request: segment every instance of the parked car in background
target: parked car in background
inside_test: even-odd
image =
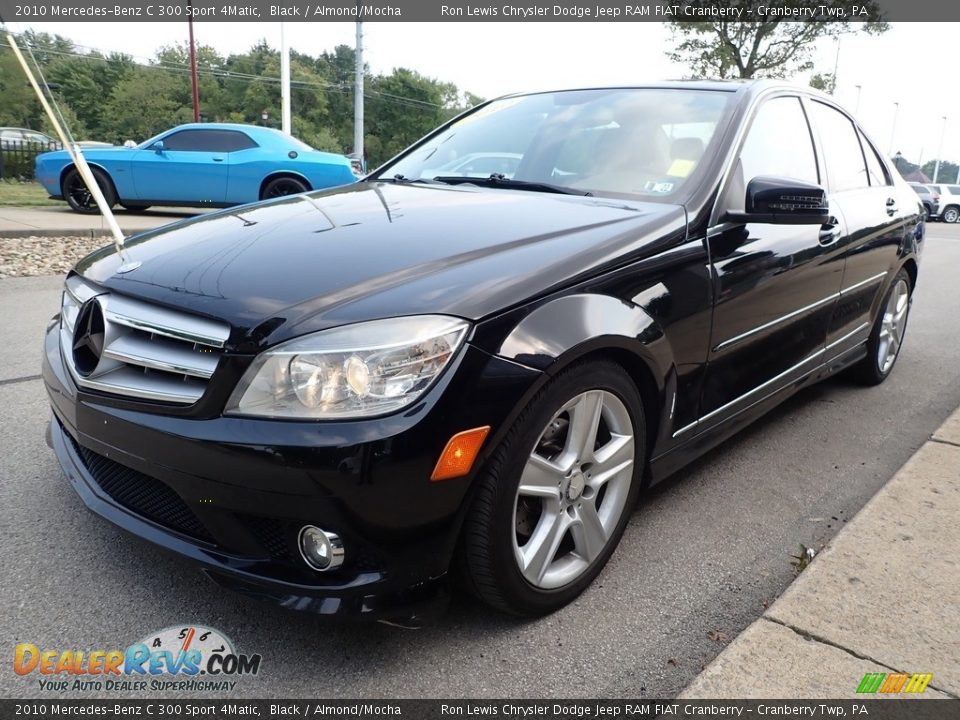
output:
[[[928,186],[933,191],[939,194],[939,217],[943,222],[950,223],[956,223],[960,218],[960,185],[932,184]]]
[[[43,133],[25,128],[5,127],[0,127],[0,149],[8,149],[17,148],[27,144],[41,145],[49,149],[56,149],[62,147],[59,141]]]
[[[770,82],[688,82],[517,95],[487,102],[446,124],[356,184],[202,216],[132,237],[121,252],[108,246],[80,261],[66,279],[60,315],[47,325],[42,374],[52,410],[49,440],[72,486],[94,513],[203,567],[220,584],[291,608],[415,623],[443,600],[451,577],[497,610],[542,616],[573,600],[594,580],[616,549],[642,489],[671,475],[803,388],[846,369],[866,385],[879,385],[892,373],[904,340],[923,242],[923,205],[853,118],[829,97],[806,87]],[[434,175],[440,152],[452,160],[520,154],[512,176]],[[58,530],[61,546],[89,546],[79,522]],[[621,600],[592,598],[598,608]],[[846,409],[851,424],[862,402]]]
[[[928,219],[935,219],[939,214],[939,201],[940,197],[939,192],[924,184],[913,182],[908,182],[910,186],[917,194],[923,204]]]
[[[94,148],[83,152],[110,206],[118,203],[127,209],[144,209],[152,205],[206,207],[224,207],[355,182],[356,176],[346,156],[317,151],[299,140],[270,128],[244,125],[211,123],[181,125],[133,147]],[[99,209],[66,151],[41,154],[36,160],[36,177],[54,199],[66,199],[72,209],[81,213],[98,213]]]

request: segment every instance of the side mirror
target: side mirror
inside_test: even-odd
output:
[[[163,154],[165,147],[162,140],[156,142],[152,145],[152,149],[158,154]]]
[[[737,223],[799,224],[824,225],[830,221],[829,205],[825,189],[821,186],[795,179],[761,176],[752,179],[747,185],[744,212],[727,212],[721,220]]]

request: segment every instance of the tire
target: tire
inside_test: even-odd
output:
[[[120,205],[125,209],[132,212],[140,212],[148,210],[151,206],[149,205],[132,203],[120,201]]]
[[[310,190],[309,186],[301,180],[287,176],[271,179],[264,187],[260,197],[261,200],[269,199],[302,193]]]
[[[868,386],[880,385],[891,373],[901,350],[907,326],[912,299],[912,289],[909,275],[904,268],[897,273],[886,294],[867,343],[867,356],[852,368],[853,375],[861,383]]]
[[[943,222],[951,224],[956,223],[960,217],[960,208],[954,204],[944,209],[940,217]]]
[[[621,367],[609,361],[590,361],[577,364],[550,381],[526,407],[477,479],[477,490],[465,522],[455,567],[468,590],[496,609],[521,616],[537,616],[553,612],[575,599],[598,576],[619,542],[639,495],[645,452],[646,425],[639,391]],[[587,428],[588,432],[572,434],[573,427]],[[577,442],[577,435],[595,441]]]
[[[99,214],[100,210],[83,180],[78,170],[74,167],[65,175],[61,185],[61,192],[73,211],[82,214]],[[116,193],[111,180],[104,172],[96,168],[90,168],[105,198],[108,207],[113,207],[116,203]]]

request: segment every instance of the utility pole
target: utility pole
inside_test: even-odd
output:
[[[190,61],[194,123],[200,121],[199,97],[196,51],[193,26],[192,0],[188,0],[187,4],[188,8],[188,20]]]
[[[835,58],[835,62],[832,79],[830,95],[834,95],[837,87],[837,76],[839,64],[841,41],[840,35],[835,37],[837,45]]]
[[[937,156],[935,164],[934,173],[932,180],[933,184],[937,182],[940,168],[943,144],[947,122],[947,116],[942,117],[943,122],[942,129],[937,151]]]
[[[353,152],[362,162],[364,155],[364,74],[363,51],[363,37],[362,22],[358,21],[356,25],[355,60],[354,107],[354,135]]]
[[[855,107],[854,114],[856,115],[859,110],[860,101],[861,97],[862,86],[858,84],[859,85],[855,85],[857,91]]]
[[[889,146],[888,157],[893,151],[892,149],[894,145],[896,128],[899,108],[899,102],[894,102],[894,112],[893,121]]]
[[[286,42],[285,29],[285,23],[281,21],[280,26],[281,48],[281,126],[282,132],[288,135],[292,135],[291,122],[291,96],[290,57],[289,48]]]

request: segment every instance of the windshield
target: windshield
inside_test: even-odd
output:
[[[548,185],[596,195],[642,196],[646,199],[669,199],[693,179],[712,146],[716,128],[733,93],[685,89],[614,89],[573,91],[507,98],[490,103],[460,120],[377,174],[380,178],[407,181],[459,178],[490,178],[492,174],[509,180]]]

